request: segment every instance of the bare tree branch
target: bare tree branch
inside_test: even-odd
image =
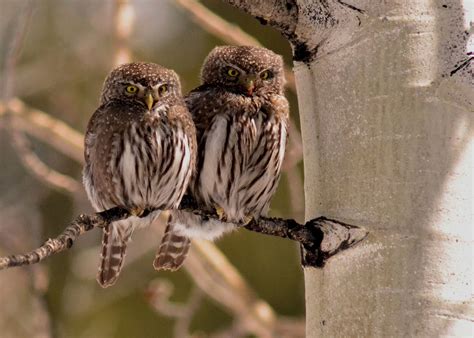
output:
[[[287,220],[276,218],[261,217],[257,220],[253,219],[246,225],[239,225],[249,230],[265,234],[289,239],[299,242],[307,251],[302,263],[307,266],[322,267],[328,259],[339,251],[352,247],[366,237],[368,233],[365,229],[322,217],[310,221],[303,225],[291,219]],[[61,235],[54,239],[50,239],[41,247],[28,253],[8,256],[0,258],[0,270],[11,267],[34,264],[48,257],[71,247],[76,239],[85,232],[97,227],[101,228],[112,222],[130,217],[129,211],[118,207],[91,215],[81,215],[71,223]],[[206,219],[220,220],[216,212],[202,211],[190,197],[184,198],[178,209],[192,213]],[[148,210],[142,217],[146,216],[154,210]]]
[[[86,232],[96,228],[102,228],[111,222],[129,217],[130,215],[125,209],[115,208],[91,215],[81,215],[74,220],[59,236],[53,239],[49,239],[40,247],[32,251],[25,254],[13,255],[5,257],[0,257],[0,270],[11,267],[35,264],[54,254],[58,253],[67,249],[71,248],[77,238]]]

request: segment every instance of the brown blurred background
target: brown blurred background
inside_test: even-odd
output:
[[[0,107],[0,256],[34,249],[48,238],[57,236],[76,215],[92,212],[81,185],[80,147],[67,145],[79,135],[50,123],[61,121],[82,134],[89,118],[97,106],[103,80],[119,57],[155,62],[175,70],[181,77],[184,94],[199,84],[200,66],[208,52],[216,45],[227,43],[197,23],[194,15],[186,5],[195,1],[138,0],[134,1],[60,0],[27,1],[23,0],[0,0],[0,42],[2,103]],[[227,236],[216,243],[230,263],[223,262],[209,248],[210,258],[195,253],[195,259],[203,267],[218,264],[218,279],[231,292],[227,303],[220,294],[213,298],[211,294],[217,287],[197,287],[195,281],[200,274],[191,268],[174,273],[157,273],[151,266],[162,228],[158,225],[153,229],[146,229],[135,233],[125,267],[117,284],[109,289],[101,289],[95,281],[100,241],[100,231],[93,231],[81,237],[71,250],[54,256],[35,266],[0,271],[0,337],[167,337],[191,335],[231,337],[270,336],[300,337],[304,328],[304,290],[297,246],[291,242],[242,230]],[[284,173],[272,204],[271,215],[303,220],[302,162],[298,134],[294,131]],[[283,55],[287,63],[291,65],[291,52],[287,41],[273,30],[218,0],[201,3],[228,22],[239,26],[265,46]],[[73,179],[72,188],[55,186],[55,176],[40,168],[52,169]],[[290,88],[287,93],[295,126],[298,122],[295,94]],[[247,311],[252,318],[254,310],[263,322],[255,325],[243,315]],[[233,266],[240,275],[236,277],[227,269]],[[19,56],[11,54],[17,47]],[[41,120],[45,116],[51,120]]]

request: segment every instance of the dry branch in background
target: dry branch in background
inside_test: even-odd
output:
[[[16,154],[23,164],[25,168],[42,182],[52,188],[71,193],[79,192],[83,186],[70,176],[60,173],[52,169],[41,160],[31,148],[30,142],[24,134],[14,129],[10,137],[16,151]]]
[[[190,337],[190,332],[189,331],[191,322],[194,316],[202,302],[203,298],[203,294],[202,290],[196,287],[193,288],[187,302],[185,303],[176,303],[169,300],[173,292],[173,286],[169,281],[161,279],[157,279],[151,282],[145,293],[146,297],[148,301],[155,311],[165,316],[170,317],[175,319],[174,330],[174,337]]]
[[[132,59],[132,54],[128,45],[128,41],[130,37],[133,30],[133,26],[135,21],[135,11],[132,5],[129,0],[116,0],[115,3],[114,30],[114,34],[116,47],[115,48],[116,50],[114,58],[114,62],[113,66],[116,67],[122,64],[130,62]]]
[[[78,132],[63,122],[53,117],[49,114],[38,109],[31,107],[21,100],[17,98],[13,98],[6,102],[0,102],[0,119],[8,112],[11,124],[16,129],[33,137],[50,146],[57,151],[79,163],[83,163],[83,135]]]
[[[8,105],[0,111],[0,112],[6,122],[5,128],[9,135],[11,143],[24,167],[32,174],[47,185],[55,189],[63,190],[73,193],[80,190],[80,185],[73,179],[56,171],[48,166],[34,153],[26,136],[16,128],[9,115]],[[15,72],[15,67],[22,48],[24,38],[25,38],[34,8],[33,2],[31,1],[25,3],[15,24],[15,31],[11,42],[9,46],[3,69],[3,94],[2,98],[4,102],[9,102],[14,92]]]

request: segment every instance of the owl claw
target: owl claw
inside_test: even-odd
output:
[[[242,222],[243,226],[245,226],[249,224],[253,219],[253,217],[251,216],[244,216],[244,218]]]
[[[223,208],[217,205],[215,205],[215,210],[217,214],[220,221],[224,221],[224,223],[227,219],[226,214],[225,216],[225,212]]]
[[[130,209],[130,214],[133,216],[139,217],[143,214],[145,210],[137,207],[138,208],[134,208]]]

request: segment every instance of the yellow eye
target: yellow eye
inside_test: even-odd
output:
[[[126,92],[131,94],[135,94],[138,90],[138,88],[136,86],[132,85],[128,85],[126,88]]]
[[[228,68],[227,73],[230,77],[236,77],[240,74],[239,73],[236,69],[232,68]]]
[[[272,75],[270,71],[266,70],[268,71],[262,71],[264,72],[260,73],[260,78],[264,80],[266,80],[270,78],[271,78]]]
[[[168,85],[164,84],[166,85],[161,85],[158,89],[158,94],[161,96],[165,95],[168,91]]]

